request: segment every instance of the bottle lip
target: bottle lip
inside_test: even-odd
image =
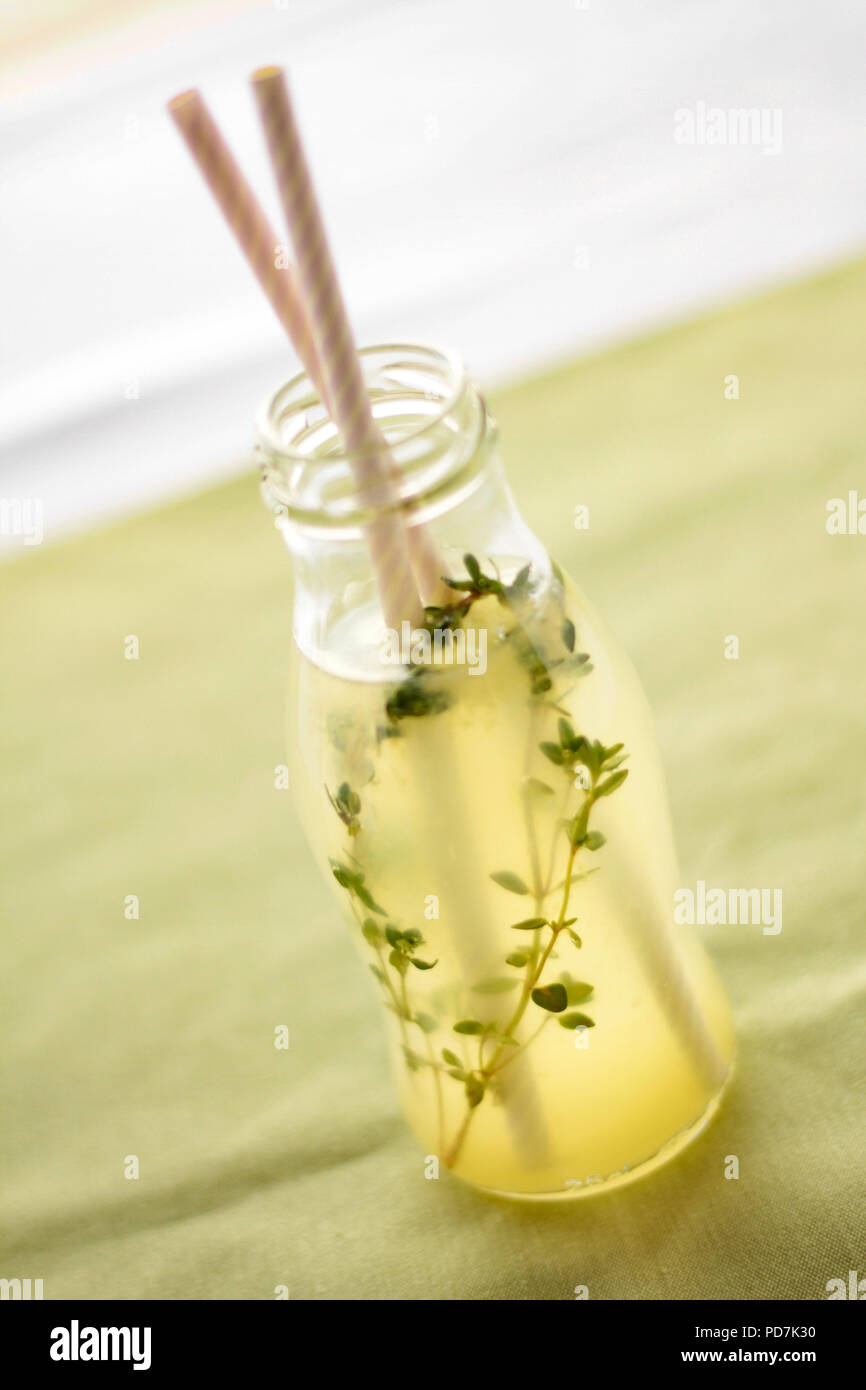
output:
[[[369,450],[347,451],[340,446],[321,453],[294,446],[284,438],[282,428],[287,415],[319,407],[326,419],[327,413],[319,392],[306,371],[301,371],[280,386],[264,401],[256,416],[256,435],[259,448],[266,452],[273,463],[302,464],[308,467],[324,466],[338,460],[350,465],[369,457]],[[393,449],[416,443],[425,435],[431,434],[456,407],[470,383],[467,367],[461,356],[452,350],[420,341],[371,344],[358,349],[363,368],[385,353],[397,357],[410,353],[428,359],[427,365],[434,370],[438,363],[446,370],[449,384],[447,395],[443,396],[438,410],[401,434]],[[420,361],[413,364],[417,369],[423,365]]]
[[[386,441],[390,485],[386,499],[359,491],[357,481],[373,456],[381,461],[382,446],[347,452],[317,389],[306,371],[298,373],[272,393],[256,416],[256,451],[262,465],[262,499],[277,516],[309,526],[345,529],[365,525],[387,512],[398,511],[417,525],[444,509],[460,480],[478,471],[478,445],[493,425],[482,397],[472,382],[462,358],[453,351],[417,341],[368,345],[359,353],[375,419]]]

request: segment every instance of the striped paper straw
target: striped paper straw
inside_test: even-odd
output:
[[[253,272],[318,391],[323,394],[324,387],[309,323],[297,285],[293,267],[276,265],[281,244],[199,92],[193,89],[177,95],[168,104],[168,110]]]
[[[333,414],[293,265],[277,265],[278,255],[284,249],[243,174],[200,93],[192,88],[169,101],[168,109],[228,225],[329,413]],[[407,527],[407,541],[414,575],[425,603],[442,604],[451,596],[441,581],[443,566],[431,537],[422,527]],[[391,476],[396,479],[398,471],[391,462]]]
[[[252,82],[295,255],[298,280],[309,318],[328,402],[350,460],[361,502],[380,514],[366,526],[367,537],[386,622],[395,629],[403,619],[418,625],[424,618],[411,570],[406,533],[399,517],[391,510],[394,500],[382,438],[371,412],[368,394],[282,69],[266,66],[253,74]]]

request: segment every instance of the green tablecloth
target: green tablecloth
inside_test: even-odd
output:
[[[447,1176],[430,1182],[396,1107],[373,988],[308,858],[288,795],[272,785],[283,753],[283,706],[290,609],[290,564],[260,505],[253,476],[93,536],[27,554],[1,571],[5,660],[3,894],[13,971],[7,1006],[4,1277],[43,1277],[45,1297],[270,1299],[281,1284],[297,1299],[570,1299],[580,1283],[596,1298],[824,1297],[827,1280],[866,1268],[863,1228],[864,758],[866,751],[866,537],[827,535],[824,504],[866,484],[862,337],[866,267],[864,262],[519,386],[495,398],[511,481],[527,518],[600,607],[632,653],[654,705],[671,789],[684,884],[782,887],[785,925],[776,937],[749,926],[705,928],[734,1005],[739,1039],[739,1075],[719,1120],[677,1162],[640,1184],[570,1205],[523,1206],[477,1196]],[[572,528],[576,503],[590,506],[590,530]],[[740,637],[740,660],[723,659],[726,635]],[[274,1049],[276,1025],[290,1027],[290,1050]],[[725,1156],[739,1156],[740,1179],[724,1179]],[[128,634],[139,637],[140,660],[123,659]],[[140,919],[126,919],[124,901],[138,895]],[[137,1181],[123,1176],[129,1154],[141,1164]],[[739,399],[724,398],[729,375],[739,377]]]

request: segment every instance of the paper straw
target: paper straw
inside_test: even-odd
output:
[[[328,400],[346,449],[363,504],[381,513],[367,525],[367,536],[386,620],[395,629],[402,618],[419,625],[424,618],[412,575],[405,532],[399,518],[386,510],[394,504],[381,436],[373,418],[361,365],[353,339],[314,190],[282,71],[270,66],[253,74],[252,82],[295,255],[298,280],[309,317]]]
[[[377,429],[369,408],[369,402],[299,133],[282,69],[268,66],[253,73],[252,81],[296,258],[298,278],[308,310],[328,395],[334,407],[334,416],[348,447],[359,447],[368,468],[382,470],[381,455],[376,453]],[[546,1136],[534,1082],[529,1074],[524,1092],[505,1108],[517,1144],[525,1149],[531,1143],[537,1151]],[[473,940],[472,949],[480,949],[481,941]],[[438,762],[440,777],[444,762]],[[373,476],[373,486],[381,486]],[[470,924],[477,930],[477,919]]]
[[[667,1020],[686,1054],[705,1082],[714,1090],[720,1088],[730,1069],[730,1064],[721,1051],[684,967],[684,963],[661,905],[652,901],[652,890],[642,878],[623,863],[617,866],[620,879],[630,893],[630,902],[623,918],[625,929],[633,944],[638,958]]]
[[[329,413],[333,414],[308,318],[292,264],[276,265],[282,245],[199,92],[193,88],[174,97],[167,107],[228,225]],[[446,602],[450,594],[441,581],[444,568],[431,537],[424,528],[407,526],[407,540],[412,568],[424,602],[437,605]],[[399,472],[390,460],[389,475],[396,482]]]
[[[323,384],[314,343],[292,266],[278,267],[276,263],[281,243],[219,130],[199,92],[193,89],[179,94],[168,103],[168,109],[238,244],[314,384],[321,395]]]

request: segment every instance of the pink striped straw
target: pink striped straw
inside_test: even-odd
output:
[[[281,244],[199,92],[193,88],[176,96],[168,103],[168,110],[261,287],[318,391],[323,394],[324,387],[309,323],[298,288],[293,266],[278,267],[277,260]]]
[[[420,625],[423,613],[412,575],[406,533],[398,516],[388,509],[394,507],[384,443],[371,411],[368,394],[283,72],[275,66],[256,70],[251,79],[294,251],[298,280],[306,307],[325,388],[325,396],[345,446],[362,503],[381,514],[367,524],[366,532],[386,620],[394,628],[404,619]]]
[[[277,265],[278,253],[284,249],[198,90],[192,89],[179,94],[167,104],[170,113],[239,246],[326,407],[333,416],[308,319],[293,265]],[[415,578],[425,602],[443,604],[451,596],[441,581],[443,566],[431,537],[422,527],[407,527],[407,542]],[[397,470],[391,462],[392,477]]]

